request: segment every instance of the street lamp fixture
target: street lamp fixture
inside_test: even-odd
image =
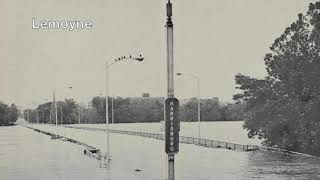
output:
[[[107,68],[114,64],[114,63],[125,60],[133,60],[140,61],[140,62],[144,60],[144,59],[141,54],[137,57],[133,57],[132,55],[126,56],[122,56],[115,59],[114,60],[113,62],[109,63],[107,61]]]

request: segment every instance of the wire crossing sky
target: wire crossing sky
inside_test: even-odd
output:
[[[165,1],[145,0],[98,0],[88,1],[70,0],[66,1],[38,0],[21,1],[1,0],[0,5],[0,21],[1,25],[0,36],[0,99],[7,103],[14,102],[19,105],[30,106],[45,102],[45,99],[52,99],[52,92],[56,91],[57,99],[74,98],[79,101],[89,101],[91,97],[105,92],[105,62],[118,57],[142,53],[145,59],[142,63],[131,61],[118,63],[110,69],[109,94],[116,96],[141,96],[142,92],[147,92],[154,96],[166,96],[166,78]],[[233,94],[237,92],[235,88],[234,75],[240,73],[263,78],[266,74],[263,58],[272,42],[283,33],[286,27],[297,19],[297,14],[306,12],[309,3],[315,1],[287,0],[187,0],[173,0],[174,46],[175,72],[198,74],[201,80],[201,96],[205,98],[218,97],[223,101],[231,101]],[[89,28],[75,28],[71,31],[67,29],[32,28],[32,21],[34,17],[38,27],[42,21],[90,21],[93,25]],[[193,97],[197,95],[197,83],[194,79],[186,77],[175,77],[175,94],[178,98]]]

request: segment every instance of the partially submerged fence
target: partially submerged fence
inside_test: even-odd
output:
[[[246,151],[256,151],[254,150],[279,152],[289,154],[293,154],[311,157],[319,158],[319,157],[307,154],[286,150],[284,149],[268,147],[252,145],[244,145],[226,142],[207,139],[196,138],[192,137],[180,136],[179,141],[180,143],[189,144],[213,148],[221,148],[233,150]],[[102,156],[99,149],[96,148],[80,141],[42,130],[28,126],[24,126],[31,129],[36,131],[50,136],[55,139],[60,139],[81,145],[85,147],[84,154],[100,160],[105,157]],[[123,130],[109,129],[109,133],[114,133],[138,136],[156,139],[160,140],[164,140],[164,135],[162,134],[142,132],[128,131]],[[81,129],[95,131],[107,131],[106,129],[100,128],[81,127],[73,126],[63,126],[67,128]]]
[[[192,137],[180,136],[179,138],[179,142],[181,143],[188,144],[192,144],[200,146],[208,147],[213,148],[221,148],[233,150],[246,151],[254,151],[259,149],[259,147],[254,145],[244,145],[226,142],[207,139],[197,138]],[[123,130],[109,129],[109,133],[114,133],[130,135],[143,137],[156,139],[160,140],[164,140],[164,134],[162,134],[143,132],[129,131]],[[95,131],[107,131],[106,129],[100,128],[85,127],[71,126],[64,126],[64,127],[77,129],[81,129]]]
[[[95,158],[99,160],[100,160],[105,157],[101,155],[100,149],[98,149],[92,146],[78,140],[77,140],[67,137],[52,133],[53,132],[44,131],[40,129],[28,126],[24,126],[26,127],[40,133],[47,134],[45,135],[51,136],[52,139],[60,139],[64,141],[66,141],[80,145],[85,147],[84,152],[84,154],[93,158]]]

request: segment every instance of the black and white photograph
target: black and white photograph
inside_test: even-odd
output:
[[[0,180],[320,180],[320,0],[90,0],[0,0]]]

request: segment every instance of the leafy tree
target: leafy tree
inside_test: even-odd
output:
[[[66,124],[71,124],[78,123],[79,109],[76,103],[73,99],[66,99],[64,103],[61,103],[63,111],[63,123]]]
[[[99,97],[97,96],[93,98],[91,102],[92,104],[93,109],[97,114],[97,119],[94,120],[95,123],[105,123],[106,111],[106,99],[103,97]],[[108,107],[109,105],[108,113],[109,121],[112,117],[111,112],[111,97],[108,97]]]
[[[160,120],[163,120],[164,113],[163,112],[163,105],[162,101],[161,103],[157,100],[132,100],[134,101],[130,101],[128,108],[129,108],[129,113],[131,117],[130,119],[127,119],[127,122],[160,122]]]
[[[197,98],[190,98],[186,103],[182,105],[180,103],[179,114],[179,119],[182,121],[190,122],[191,121],[197,121]]]
[[[267,53],[264,59],[268,76],[263,79],[258,79],[240,74],[236,75],[235,79],[238,87],[242,92],[233,96],[238,102],[245,101],[247,106],[247,115],[244,127],[249,130],[248,136],[251,137],[257,136],[264,139],[264,145],[273,146],[307,153],[320,155],[320,139],[318,138],[320,134],[320,115],[319,111],[320,105],[320,26],[320,2],[309,4],[309,9],[305,15],[301,14],[298,15],[298,20],[291,24],[279,38],[277,38],[270,48],[270,53]]]
[[[52,102],[49,102],[42,104],[37,107],[37,109],[39,117],[39,122],[42,123],[50,123],[50,115],[51,117],[51,121],[53,118],[53,104]],[[32,120],[34,118],[31,118],[31,122]],[[27,119],[26,116],[25,119]],[[26,114],[25,112],[24,114]]]
[[[1,102],[0,103],[0,126],[5,125],[12,125],[18,118],[18,111],[17,107],[13,104],[11,104],[10,108],[9,106]]]
[[[220,112],[220,107],[219,103],[210,99],[204,99],[206,100],[201,100],[201,104],[200,102],[201,108],[201,120],[204,121],[217,121],[222,120],[221,111]]]
[[[58,124],[61,124],[61,109],[62,111],[62,123],[65,124],[69,124],[78,123],[79,111],[79,107],[73,99],[65,99],[65,101],[60,101],[56,102],[57,108],[57,118]],[[29,109],[24,111],[29,112],[29,116],[30,122],[36,123],[37,121],[37,115],[39,119],[39,123],[48,123],[55,124],[55,110],[54,105],[52,102],[48,102],[38,106],[36,109]],[[26,117],[26,115],[28,113],[24,113]],[[27,117],[24,118],[27,119]],[[51,118],[51,123],[50,121]]]
[[[212,99],[201,99],[200,105],[201,107],[201,121],[225,121],[242,120],[243,108],[244,104],[221,104],[221,105],[216,101]],[[179,114],[181,122],[182,121],[198,121],[198,102],[197,98],[191,98],[184,104],[180,105],[180,110]]]
[[[128,120],[132,118],[130,117],[133,116],[129,113],[131,113],[129,105],[130,103],[130,99],[126,98],[117,97],[114,101],[114,120],[116,123],[125,122],[131,122]]]
[[[124,98],[118,97],[114,99],[114,122],[116,123],[147,122],[158,122],[163,119],[163,103],[158,100],[132,100],[129,98]],[[105,123],[105,98],[99,97],[93,97],[92,102],[93,110],[97,112],[100,120],[94,120],[94,122],[100,122]],[[109,110],[108,108],[109,118],[110,122],[112,118],[112,106],[111,101],[113,100],[109,96],[108,102]]]

